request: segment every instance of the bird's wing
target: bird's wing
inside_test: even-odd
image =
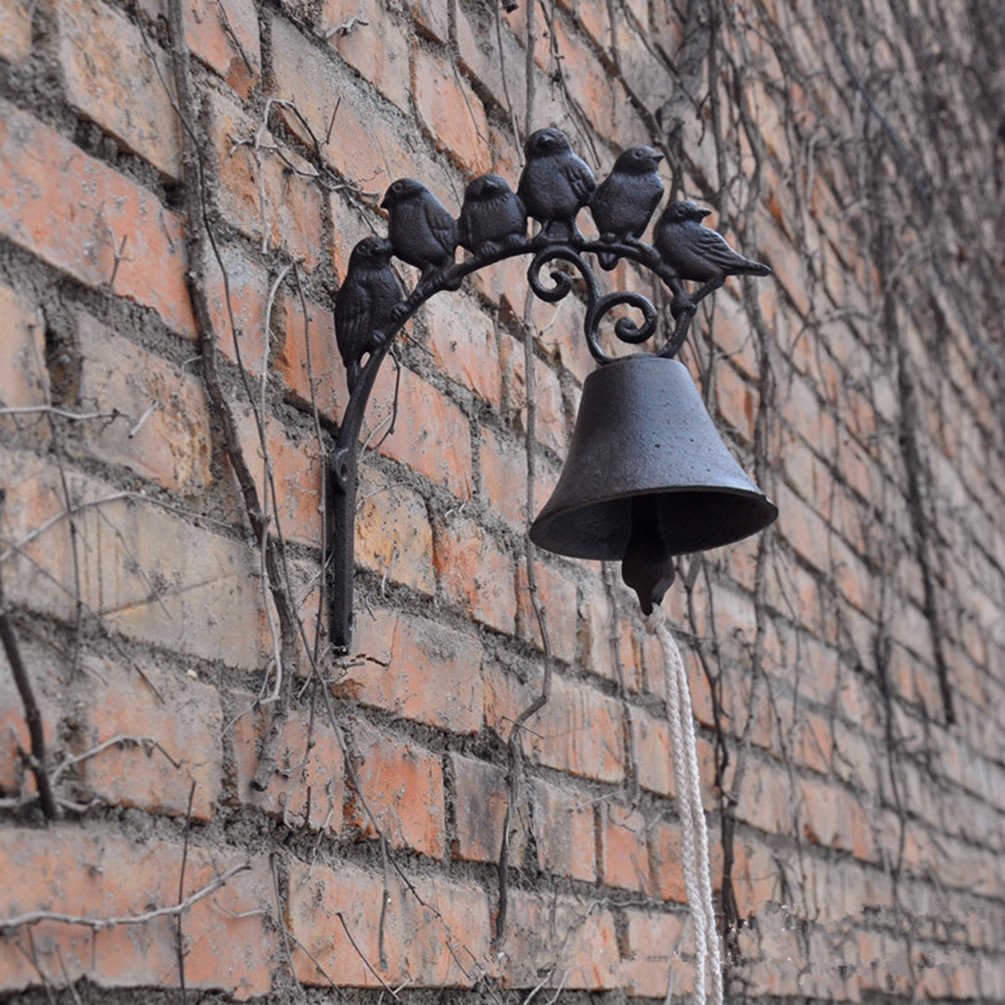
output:
[[[372,300],[368,287],[358,282],[350,284],[346,281],[340,289],[336,298],[335,311],[336,339],[343,361],[347,367],[360,353],[371,333]]]
[[[584,202],[588,201],[596,189],[597,185],[594,175],[586,163],[576,156],[571,156],[563,163],[564,173],[574,193],[578,199]]]
[[[690,248],[704,260],[722,272],[727,273],[738,266],[745,264],[751,264],[749,260],[732,249],[723,237],[716,230],[700,225],[688,229],[686,241]]]
[[[457,243],[457,230],[455,221],[444,208],[430,200],[426,200],[424,207],[426,221],[435,240],[446,253],[453,254]]]
[[[518,197],[526,204],[531,191],[532,183],[530,177],[530,162],[524,168],[518,180],[517,193]]]

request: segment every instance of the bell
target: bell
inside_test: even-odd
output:
[[[575,558],[622,561],[622,579],[637,593],[642,610],[648,616],[675,578],[672,556],[701,551],[735,542],[764,529],[776,519],[779,510],[743,472],[719,437],[686,366],[675,360],[650,355],[627,357],[599,368],[587,377],[567,460],[554,492],[530,528],[530,539],[542,549]]]

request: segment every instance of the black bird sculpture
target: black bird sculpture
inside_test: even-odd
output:
[[[664,193],[664,183],[657,170],[664,156],[650,146],[637,146],[625,150],[617,159],[611,173],[596,190],[590,203],[590,208],[600,234],[601,242],[620,243],[639,240]],[[604,270],[613,270],[618,257],[609,253],[599,253],[598,260]]]
[[[589,166],[573,152],[567,135],[558,128],[544,128],[536,131],[529,136],[525,145],[526,163],[520,178],[517,192],[531,216],[542,224],[542,235],[552,240],[581,240],[582,236],[575,225],[575,219],[580,209],[589,202],[596,188],[596,180]]]
[[[514,193],[505,179],[495,174],[488,174],[473,179],[467,187],[458,223],[459,244],[473,253],[491,254],[503,247],[510,246],[526,236],[527,212],[520,197]]]
[[[664,210],[655,229],[655,246],[666,263],[677,272],[681,279],[705,283],[703,287],[688,299],[694,304],[722,285],[726,277],[732,275],[769,275],[772,270],[766,265],[746,258],[733,250],[719,233],[702,225],[702,221],[711,211],[690,200],[671,202]]]
[[[347,372],[347,384],[351,393],[361,373],[361,358],[382,345],[398,315],[396,310],[404,298],[404,291],[390,264],[393,249],[390,241],[372,235],[360,241],[351,253],[347,274],[336,295],[334,311],[337,344]]]
[[[406,178],[392,182],[380,206],[389,210],[389,238],[395,255],[402,260],[422,270],[420,284],[453,264],[457,243],[457,227],[454,219],[434,194],[419,181]]]

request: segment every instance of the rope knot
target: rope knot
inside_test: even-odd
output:
[[[646,630],[649,635],[657,636],[660,628],[668,629],[668,623],[666,615],[659,606],[654,606],[651,614],[642,618]]]

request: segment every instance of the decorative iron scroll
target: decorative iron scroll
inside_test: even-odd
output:
[[[389,211],[389,238],[367,237],[356,245],[334,305],[337,341],[346,370],[350,396],[330,462],[331,480],[326,532],[331,605],[331,640],[336,652],[347,652],[351,639],[354,556],[354,528],[358,440],[365,411],[380,366],[399,331],[422,304],[441,291],[459,289],[466,276],[505,259],[532,254],[527,275],[531,291],[541,300],[554,304],[569,295],[577,285],[567,270],[551,269],[550,284],[541,276],[548,263],[567,262],[581,278],[585,300],[584,333],[590,353],[600,366],[615,362],[601,347],[600,323],[617,307],[630,307],[642,317],[620,316],[613,325],[616,339],[637,346],[656,336],[659,315],[649,298],[633,290],[602,293],[597,275],[584,256],[593,254],[603,270],[612,270],[620,259],[632,260],[657,276],[670,291],[674,329],[656,354],[673,359],[683,345],[699,301],[720,287],[729,274],[765,275],[772,270],[733,251],[720,234],[700,223],[709,211],[691,201],[671,201],[658,218],[651,246],[640,240],[663,196],[664,186],[657,169],[663,156],[650,147],[632,147],[619,156],[610,175],[598,186],[591,169],[572,151],[567,135],[551,127],[531,134],[526,145],[526,162],[515,193],[500,175],[484,175],[470,182],[457,220],[421,182],[403,178],[391,184],[381,205]],[[395,257],[422,270],[417,286],[407,295],[391,264]],[[589,207],[600,236],[596,241],[585,238],[575,224],[582,208]],[[541,224],[532,238],[527,236],[528,216]],[[467,249],[471,256],[457,263],[457,246]],[[703,284],[689,294],[684,281]]]

